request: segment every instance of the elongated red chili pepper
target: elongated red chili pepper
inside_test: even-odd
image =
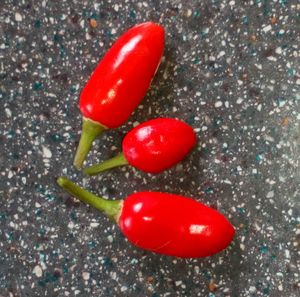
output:
[[[187,197],[164,193],[156,192],[141,192],[130,195],[124,200],[106,200],[84,190],[67,179],[60,176],[58,180],[58,184],[74,196],[104,213],[118,224],[121,230],[131,243],[141,248],[160,254],[185,258],[194,258],[210,256],[221,251],[229,245],[235,233],[234,228],[224,216],[215,210],[196,201]]]
[[[90,149],[95,138],[101,134],[103,130],[117,127],[123,124],[128,118],[143,98],[159,65],[163,53],[164,45],[164,29],[160,26],[151,22],[146,22],[133,27],[126,32],[119,38],[105,55],[96,68],[83,90],[80,97],[80,109],[83,116],[83,120],[82,133],[78,149],[74,160],[74,164],[77,168],[81,167]]]
[[[113,158],[87,168],[83,171],[87,174],[93,175],[113,167],[129,164],[143,171],[151,173],[158,173],[171,167],[183,159],[194,146],[196,143],[196,137],[195,133],[191,127],[185,123],[179,120],[171,118],[157,118],[146,122],[139,125],[130,131],[125,137],[122,145],[123,153],[120,154]]]

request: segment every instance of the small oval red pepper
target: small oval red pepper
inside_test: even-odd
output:
[[[91,76],[81,93],[79,106],[83,117],[83,123],[81,139],[75,157],[74,164],[77,168],[81,167],[88,153],[95,138],[101,134],[103,130],[117,127],[121,125],[126,121],[145,95],[147,90],[158,67],[163,53],[164,45],[164,29],[157,24],[151,22],[147,22],[135,26],[130,29],[121,36],[117,40],[100,62]]]
[[[143,171],[151,173],[159,173],[173,166],[184,158],[196,144],[196,136],[191,126],[177,119],[169,118],[158,118],[142,123],[134,128],[124,137],[122,145],[123,153],[120,154],[113,158],[87,168],[83,171],[87,174],[93,175],[113,167],[129,164]]]
[[[118,224],[123,233],[133,245],[160,254],[185,258],[194,258],[210,256],[226,248],[232,240],[235,233],[235,229],[225,217],[217,211],[190,198],[171,194],[156,192],[141,192],[130,195],[124,200],[107,200],[99,197],[81,188],[65,178],[61,177],[58,180],[58,184],[74,196],[104,213]]]

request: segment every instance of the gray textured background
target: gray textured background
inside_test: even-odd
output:
[[[299,140],[300,101],[299,86],[299,12],[299,1],[233,1],[116,1],[0,0],[0,103],[0,296],[6,296],[202,296],[250,296],[295,297],[300,295],[299,269],[300,265]],[[114,170],[97,177],[87,178],[73,168],[72,162],[81,127],[81,118],[77,105],[80,91],[99,60],[117,37],[132,25],[147,20],[158,21],[167,31],[164,59],[148,95],[124,127],[106,133],[96,143],[88,159],[89,164],[111,157],[119,151],[122,138],[136,123],[160,116],[180,117],[196,129],[199,141],[199,147],[180,165],[160,175],[150,176],[128,167]],[[183,260],[159,256],[132,247],[105,217],[88,207],[75,201],[56,186],[55,179],[57,175],[65,175],[94,192],[112,198],[122,198],[134,191],[150,189],[185,194],[217,208],[230,218],[237,230],[234,242],[226,251],[207,259]]]

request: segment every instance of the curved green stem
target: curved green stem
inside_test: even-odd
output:
[[[111,219],[117,223],[121,210],[122,202],[124,200],[107,200],[103,198],[97,196],[83,189],[68,179],[64,177],[59,177],[57,180],[58,185],[81,201],[86,203],[98,210],[104,213]]]
[[[128,163],[128,162],[125,158],[123,153],[121,153],[116,156],[103,162],[86,168],[83,172],[88,175],[95,175],[108,169],[109,169],[120,166],[127,165]]]
[[[74,162],[74,166],[78,169],[80,169],[88,154],[92,146],[92,144],[96,137],[97,137],[107,128],[100,124],[85,118],[83,118],[82,131],[79,144],[75,155]]]

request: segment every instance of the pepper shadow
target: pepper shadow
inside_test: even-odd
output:
[[[218,285],[218,282],[226,280],[224,285],[231,288],[231,293],[237,294],[231,296],[240,296],[239,280],[241,273],[246,273],[251,269],[249,264],[244,263],[242,257],[242,253],[238,242],[235,237],[229,248],[211,257],[195,259],[184,259],[160,255],[137,248],[124,239],[118,236],[119,240],[114,243],[118,246],[116,250],[125,251],[128,259],[138,259],[134,269],[139,272],[145,279],[144,287],[140,290],[147,292],[147,278],[151,278],[155,285],[155,290],[159,292],[170,292],[171,296],[175,296],[178,289],[176,283],[179,279],[185,286],[185,296],[195,296],[199,293],[205,291],[209,292],[207,287],[210,282],[215,282],[218,286],[217,290],[222,290],[222,284]],[[219,275],[223,279],[218,279]]]

